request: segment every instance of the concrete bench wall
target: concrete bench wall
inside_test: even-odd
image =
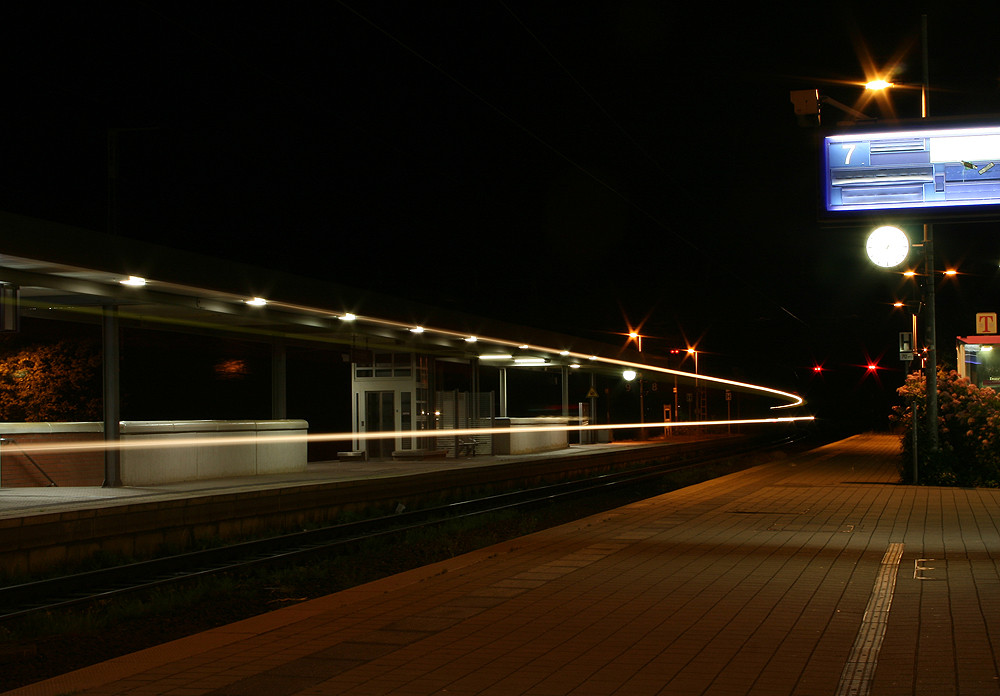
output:
[[[126,421],[121,424],[122,453],[119,459],[123,485],[140,486],[202,479],[297,472],[306,469],[308,423],[303,419],[258,421]],[[100,486],[104,478],[103,451],[63,451],[32,456],[38,468],[17,447],[43,442],[103,441],[103,423],[8,423],[0,425],[0,436],[13,438],[13,444],[0,444],[0,485],[7,487],[41,486],[50,485],[39,467],[59,486]],[[132,447],[147,440],[151,447]]]
[[[569,448],[567,430],[557,428],[571,423],[566,418],[542,417],[535,418],[496,418],[495,423],[498,428],[509,427],[510,433],[494,433],[494,453],[499,455],[536,453]],[[538,431],[532,430],[531,426],[551,426],[557,429]]]
[[[191,480],[297,472],[305,470],[307,461],[307,422],[303,420],[280,420],[276,421],[124,421],[121,426],[123,449],[121,455],[121,476],[124,485],[135,486]],[[163,443],[149,448],[133,448],[133,444],[145,442]]]

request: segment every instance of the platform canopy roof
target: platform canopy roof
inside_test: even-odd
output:
[[[331,264],[331,281],[289,274],[18,215],[0,212],[0,282],[16,287],[19,316],[87,322],[99,322],[105,307],[116,306],[121,324],[181,332],[221,334],[268,342],[279,337],[289,343],[322,343],[345,349],[406,351],[464,360],[486,356],[496,365],[577,365],[594,369],[611,368],[604,360],[638,360],[639,354],[616,345],[516,325],[387,296],[371,289],[346,287],[335,283],[336,263]]]

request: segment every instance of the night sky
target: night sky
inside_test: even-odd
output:
[[[641,324],[645,351],[661,351],[699,341],[709,373],[770,379],[778,387],[855,401],[890,394],[902,379],[895,337],[909,322],[890,302],[905,288],[897,275],[874,269],[863,256],[868,225],[830,229],[817,221],[817,130],[798,126],[788,91],[813,87],[853,107],[867,65],[897,64],[896,81],[921,80],[919,2],[901,16],[862,3],[733,11],[708,2],[695,9],[653,0],[622,2],[469,1],[421,2],[350,1],[293,3],[175,2],[26,3],[4,9],[3,107],[0,111],[0,209],[97,229],[108,230],[108,133],[115,130],[119,160],[115,234],[426,301],[430,304],[602,340]],[[932,116],[1000,113],[999,12],[964,8],[928,11]],[[939,353],[953,362],[953,336],[969,332],[974,312],[1000,310],[1000,236],[994,223],[935,226],[940,266],[958,262],[963,275],[939,292]],[[918,117],[919,100],[906,92],[892,98],[898,117]],[[878,357],[885,369],[875,381],[861,366]],[[873,102],[864,109],[873,116],[891,116]],[[819,362],[828,371],[817,379],[811,368]]]

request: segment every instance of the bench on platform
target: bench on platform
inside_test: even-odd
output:
[[[367,451],[361,450],[359,451],[344,451],[338,452],[338,460],[344,461],[351,460],[357,460],[368,461]]]
[[[478,440],[474,438],[467,439],[462,439],[458,441],[457,456],[476,456],[476,448],[479,444]]]

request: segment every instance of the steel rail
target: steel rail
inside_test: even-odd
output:
[[[183,583],[217,574],[237,572],[259,566],[287,562],[312,554],[329,552],[355,544],[404,534],[412,530],[439,526],[456,520],[514,509],[530,509],[619,487],[625,487],[740,456],[791,444],[789,436],[767,443],[734,443],[687,458],[681,463],[665,462],[517,491],[485,496],[429,508],[292,533],[96,570],[24,583],[0,588],[0,623],[41,613],[103,601],[150,589]]]

